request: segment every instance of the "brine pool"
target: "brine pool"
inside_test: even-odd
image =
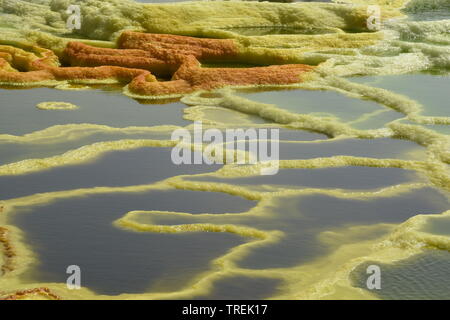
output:
[[[206,290],[192,291],[181,297],[199,299],[256,299],[284,296],[290,280],[284,275],[330,257],[346,245],[376,241],[388,236],[396,226],[417,215],[437,215],[450,209],[448,190],[436,184],[426,170],[419,170],[420,164],[435,161],[427,147],[401,137],[382,137],[374,139],[360,139],[349,136],[329,137],[322,132],[312,132],[262,119],[213,105],[202,117],[220,124],[222,128],[239,128],[241,123],[257,128],[280,127],[280,159],[288,162],[275,176],[260,176],[223,165],[175,165],[171,160],[171,148],[162,142],[169,141],[173,130],[194,123],[184,116],[190,107],[179,101],[147,103],[131,99],[116,91],[96,89],[67,91],[44,88],[15,90],[0,88],[0,201],[13,207],[7,222],[21,230],[25,246],[35,257],[19,277],[23,283],[65,283],[67,265],[79,265],[83,273],[82,285],[96,294],[106,295],[183,292],[201,278],[209,278]],[[293,113],[308,114],[333,120],[359,130],[382,129],[394,121],[413,124],[448,137],[449,126],[411,123],[405,115],[372,101],[350,97],[338,92],[292,89],[272,91],[237,90],[234,94],[252,101],[271,104]],[[365,290],[366,266],[377,263],[383,271],[383,287],[372,296],[388,299],[405,299],[450,298],[446,273],[450,264],[450,255],[445,251],[424,248],[421,253],[393,263],[383,263],[373,260],[361,262],[349,275],[351,286]],[[406,96],[423,104],[423,115],[447,117],[450,77],[425,74],[404,75],[349,78],[352,81],[386,89]],[[79,107],[74,110],[39,110],[35,105],[46,101],[69,102]],[[449,236],[450,223],[434,223],[430,218],[426,231],[432,234]],[[174,226],[174,232],[150,231],[152,226]],[[324,240],[324,235],[347,233],[333,243]],[[343,157],[358,159],[358,164],[332,162]],[[200,226],[188,232],[176,232],[179,226]],[[319,267],[316,281],[328,281],[326,272],[321,279]],[[128,224],[126,228],[117,223],[126,216]],[[216,261],[226,261],[232,265],[225,267]],[[355,228],[369,231],[354,234]],[[226,226],[218,231],[214,226]]]

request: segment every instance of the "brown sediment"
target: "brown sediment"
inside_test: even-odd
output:
[[[0,227],[0,244],[2,245],[4,260],[3,265],[2,265],[0,270],[3,275],[13,270],[13,260],[16,255],[11,244],[11,242],[8,236],[9,231],[8,229],[4,227]]]
[[[45,287],[40,287],[38,288],[37,288],[22,290],[16,292],[12,294],[10,294],[2,298],[0,298],[0,300],[17,300],[27,298],[27,296],[32,295],[40,295],[46,298],[54,300],[62,300],[61,297],[52,292],[49,288]]]
[[[0,46],[0,82],[12,84],[21,84],[50,81],[80,81],[113,80],[128,83],[130,92],[135,94],[144,96],[184,94],[203,89],[208,90],[226,86],[267,85],[288,84],[300,82],[300,74],[313,70],[311,66],[299,64],[281,65],[247,68],[203,68],[200,62],[235,62],[239,52],[234,40],[204,39],[182,36],[140,33],[126,31],[118,40],[119,49],[100,48],[87,45],[80,42],[69,42],[64,51],[64,56],[71,66],[67,67],[59,67],[58,59],[52,51],[37,47],[31,47],[33,53],[10,46]],[[158,81],[155,76],[169,78],[171,81]],[[18,72],[14,70],[22,70],[26,72]]]

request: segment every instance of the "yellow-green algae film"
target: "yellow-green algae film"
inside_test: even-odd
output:
[[[164,3],[124,0],[0,0],[0,71],[2,79],[0,95],[0,299],[450,299],[447,273],[450,260],[450,116],[448,110],[450,79],[450,2],[446,0],[353,0],[281,3],[245,1],[195,1]],[[178,94],[158,95],[134,93],[129,78],[59,79],[26,82],[13,80],[16,75],[36,72],[36,61],[61,70],[72,66],[65,50],[70,42],[79,42],[98,49],[117,49],[124,31],[227,40],[236,48],[231,58],[202,64],[201,69],[257,67],[300,63],[312,67],[293,83],[279,84],[228,85]],[[205,129],[236,129],[279,130],[279,172],[273,176],[260,175],[263,164],[238,165],[226,160],[224,164],[175,165],[170,158],[176,142],[170,138],[176,129],[193,134],[199,121]],[[66,267],[79,264],[83,275],[80,290],[68,290]],[[370,290],[367,285],[368,267],[375,265],[381,269],[382,289]],[[69,5],[80,6],[81,28],[68,30]],[[370,5],[380,8],[380,28],[370,28]],[[221,144],[224,155],[252,157],[245,149],[233,153],[230,143]],[[203,145],[186,143],[182,149],[195,157],[205,149]]]

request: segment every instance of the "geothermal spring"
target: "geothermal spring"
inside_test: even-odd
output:
[[[449,106],[450,72],[450,0],[357,0],[297,2],[215,1],[168,2],[121,0],[0,0],[0,299],[450,299],[450,121]],[[278,143],[277,174],[262,175],[263,162],[236,163],[238,154],[249,160],[256,155],[245,149],[233,149],[229,142],[219,143],[224,161],[177,164],[170,160],[178,143],[172,139],[174,131],[196,135],[198,124],[219,134],[232,129],[278,132],[277,136],[258,137],[258,142]],[[66,284],[68,266],[77,265],[82,271],[81,289],[72,291]],[[366,284],[369,267],[375,265],[382,271],[382,287],[372,291]],[[208,143],[187,141],[180,150],[192,157],[203,156]],[[67,10],[71,4],[80,10]]]

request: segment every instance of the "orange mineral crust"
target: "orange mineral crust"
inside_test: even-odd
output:
[[[238,56],[239,52],[234,40],[228,39],[213,39],[199,38],[184,36],[160,34],[150,34],[126,31],[122,33],[118,40],[118,44],[119,48],[128,49],[140,49],[150,53],[155,57],[165,60],[168,55],[177,54],[184,56],[192,55],[203,62],[219,61],[223,62],[228,61],[232,61]]]
[[[22,299],[31,298],[31,296],[35,296],[38,295],[50,300],[61,300],[61,297],[51,292],[49,288],[43,287],[39,287],[41,288],[36,288],[18,291],[13,294],[8,295],[4,298],[0,298],[0,300],[18,300]]]
[[[144,96],[173,95],[188,93],[198,90],[208,90],[228,86],[244,86],[288,84],[300,82],[300,74],[313,70],[311,66],[297,64],[247,68],[203,68],[201,62],[232,62],[237,60],[238,50],[233,40],[211,39],[204,39],[182,36],[125,32],[118,39],[118,49],[100,48],[87,45],[80,42],[69,42],[64,51],[64,57],[70,67],[59,67],[59,61],[52,51],[37,47],[31,47],[33,53],[10,46],[0,46],[0,82],[11,84],[21,84],[50,81],[70,81],[75,82],[105,80],[113,80],[129,84],[128,88],[131,93]],[[171,80],[159,82],[155,76]]]

